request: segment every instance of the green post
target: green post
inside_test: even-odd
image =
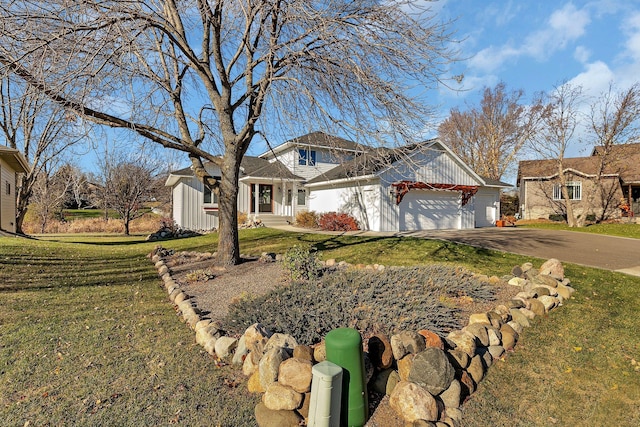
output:
[[[327,360],[343,368],[343,380],[341,414],[341,425],[351,427],[362,427],[368,419],[368,402],[362,345],[362,338],[357,330],[350,328],[339,328],[331,331],[325,337]]]

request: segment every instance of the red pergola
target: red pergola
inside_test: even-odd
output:
[[[434,183],[428,183],[408,181],[401,181],[390,185],[394,190],[396,198],[396,204],[399,205],[405,195],[412,189],[436,190],[445,191],[457,191],[462,193],[462,206],[465,206],[468,202],[477,192],[479,187],[477,186]]]

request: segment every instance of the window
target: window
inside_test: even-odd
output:
[[[316,151],[305,148],[302,148],[298,150],[299,154],[299,165],[310,166],[314,166],[316,163]]]
[[[6,181],[5,187],[6,195],[11,195],[11,185],[9,181]]]
[[[306,205],[306,190],[302,189],[298,189],[297,198],[297,203],[299,206],[303,206]]]
[[[570,200],[581,200],[581,182],[575,182],[569,181],[566,185]],[[553,191],[553,200],[563,200],[561,184],[555,184]]]
[[[292,200],[292,190],[290,189],[287,190],[286,202],[286,206],[291,206]]]
[[[204,185],[203,198],[203,203],[206,205],[217,205],[218,203],[218,195],[214,192],[212,188],[206,184]],[[214,177],[214,179],[218,180],[222,179],[219,177]]]

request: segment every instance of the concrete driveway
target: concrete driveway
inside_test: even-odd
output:
[[[600,268],[640,276],[640,239],[636,239],[599,235],[581,232],[560,231],[506,227],[504,228],[485,228],[466,230],[442,230],[396,233],[405,236],[446,240],[479,247],[532,256],[545,259],[556,258],[561,261]]]

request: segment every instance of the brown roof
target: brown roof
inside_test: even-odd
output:
[[[621,144],[612,148],[612,150],[604,169],[604,174],[609,175],[617,175],[623,183],[636,183],[640,182],[640,144]],[[549,159],[547,160],[535,160],[519,161],[518,180],[529,178],[551,178],[558,174],[558,164],[556,159]],[[584,175],[593,175],[597,174],[601,158],[598,154],[602,152],[602,147],[595,147],[592,156],[586,157],[566,158],[562,161],[564,169],[570,169]]]

